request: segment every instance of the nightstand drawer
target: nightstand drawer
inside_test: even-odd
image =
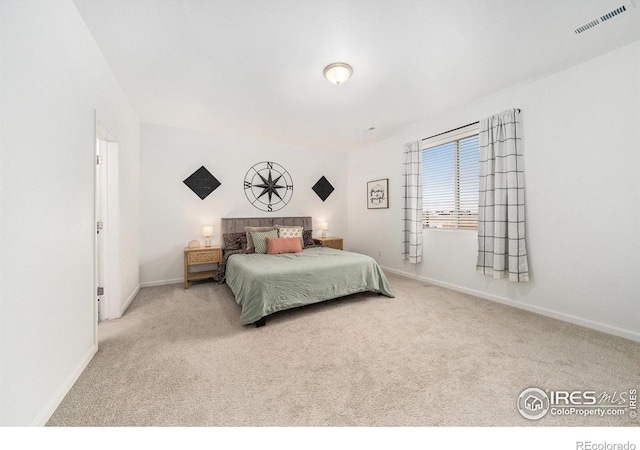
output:
[[[195,251],[188,253],[187,257],[189,265],[193,264],[197,264],[218,263],[220,260],[220,252],[215,250],[209,250],[207,251]]]
[[[327,247],[336,249],[341,250],[342,250],[343,245],[342,244],[342,240],[334,240],[330,241],[326,241],[323,245]]]
[[[324,238],[313,238],[314,242],[323,246],[339,250],[343,250],[343,239],[335,237],[328,237]]]

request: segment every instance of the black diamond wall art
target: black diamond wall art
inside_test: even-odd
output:
[[[222,184],[203,166],[202,166],[187,178],[184,182],[195,194],[203,200],[212,192]]]
[[[334,190],[334,188],[328,180],[323,176],[322,176],[316,183],[312,188],[313,190],[320,198],[324,202]]]

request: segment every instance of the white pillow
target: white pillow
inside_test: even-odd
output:
[[[293,238],[295,237],[300,238],[302,245],[304,249],[303,230],[303,226],[277,226],[278,234],[278,238]]]

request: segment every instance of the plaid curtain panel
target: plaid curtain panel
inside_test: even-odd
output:
[[[521,126],[519,121],[520,111],[509,110],[480,121],[480,132],[479,161],[480,165],[479,188],[478,253],[476,271],[481,274],[492,275],[495,279],[508,276],[510,281],[519,282],[529,281],[529,274],[525,238],[524,174],[523,169],[523,146]]]
[[[405,144],[404,151],[403,201],[403,226],[402,259],[408,259],[410,263],[416,264],[421,262],[422,256],[422,221],[423,210],[422,177],[421,172],[422,160],[421,141],[416,141]]]

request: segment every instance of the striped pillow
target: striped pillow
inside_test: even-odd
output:
[[[278,231],[275,229],[270,231],[260,232],[250,232],[251,237],[255,249],[255,253],[267,254],[267,247],[266,238],[278,238]]]

